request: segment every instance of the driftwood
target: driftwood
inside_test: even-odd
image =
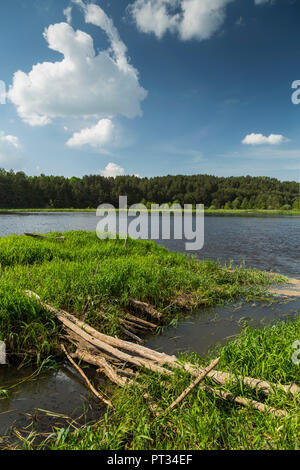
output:
[[[300,394],[300,388],[295,384],[284,385],[280,384],[276,384],[261,380],[249,377],[237,376],[229,372],[211,371],[208,375],[208,377],[212,378],[215,383],[219,385],[225,385],[228,383],[236,384],[239,380],[245,385],[253,389],[266,395],[272,394],[276,390],[280,390],[286,393],[291,395],[296,396]],[[186,363],[184,366],[186,370],[194,376],[197,376],[199,373],[199,367],[198,369],[192,364]],[[174,361],[171,367],[177,368],[178,366]]]
[[[140,324],[148,328],[151,328],[156,329],[157,327],[157,325],[148,321],[142,319],[137,317],[130,314],[127,314],[126,319],[133,321],[135,323]]]
[[[53,313],[60,319],[70,320],[74,324],[79,327],[81,331],[89,333],[90,335],[108,345],[139,355],[143,358],[161,365],[168,365],[173,368],[180,368],[184,367],[178,361],[177,357],[164,354],[139,345],[106,335],[99,332],[70,314],[61,310],[56,309],[50,305],[43,303],[37,294],[27,291],[27,295],[35,297],[45,308]],[[275,384],[249,377],[236,376],[230,372],[212,371],[208,373],[208,377],[212,378],[217,385],[225,385],[228,383],[237,383],[239,380],[249,387],[265,394],[274,393],[274,390],[281,390],[294,396],[300,394],[300,388],[295,384],[284,385],[280,384]],[[187,363],[183,365],[187,372],[196,377],[204,371],[192,364]],[[117,356],[111,354],[116,359],[127,360]],[[114,353],[119,353],[115,349]]]
[[[130,298],[129,301],[133,307],[137,308],[139,310],[143,313],[145,313],[151,316],[156,319],[160,320],[162,316],[162,313],[157,311],[153,306],[145,302],[143,302]]]
[[[99,332],[90,326],[86,324],[67,312],[57,309],[52,306],[41,301],[40,297],[32,291],[25,291],[28,296],[36,298],[43,307],[55,315],[60,321],[67,320],[78,326],[81,331],[85,332],[108,345],[142,356],[144,358],[162,365],[170,362],[177,361],[176,356],[170,356],[133,343],[109,336]]]
[[[127,380],[118,376],[113,367],[108,363],[106,359],[100,356],[96,356],[85,351],[81,350],[77,350],[75,355],[78,359],[93,365],[97,367],[97,371],[103,372],[107,375],[110,380],[120,386],[124,386],[126,384]]]
[[[70,362],[80,374],[82,376],[86,383],[88,387],[93,393],[93,394],[107,405],[110,407],[113,407],[111,401],[106,399],[101,395],[99,393],[93,386],[90,382],[89,380],[80,367],[75,363],[66,350],[64,346],[65,345],[61,345],[61,348]]]
[[[136,341],[141,344],[145,343],[144,342],[143,340],[130,330],[130,326],[126,326],[128,327],[126,328],[123,326],[121,326],[122,331],[129,337],[135,341]]]
[[[212,369],[214,369],[219,362],[220,361],[220,357],[213,361],[212,362],[207,368],[206,367],[203,371],[192,383],[168,408],[167,411],[174,409],[192,390],[203,380]]]
[[[171,406],[173,408],[206,376],[211,378],[216,384],[223,385],[230,383],[236,383],[240,380],[247,386],[255,390],[269,394],[278,389],[294,395],[299,394],[300,388],[294,384],[285,385],[274,384],[249,377],[240,377],[230,373],[212,370],[218,364],[219,358],[205,370],[190,363],[180,364],[175,356],[170,356],[133,343],[109,336],[99,332],[67,312],[57,309],[50,305],[45,303],[34,292],[26,291],[27,295],[35,297],[44,308],[54,314],[67,330],[68,337],[77,347],[77,352],[72,356],[95,366],[113,382],[121,386],[126,384],[128,378],[136,377],[137,373],[130,368],[127,374],[123,366],[130,364],[134,368],[146,368],[154,372],[170,376],[174,374],[174,369],[184,369],[197,379]],[[276,416],[288,416],[284,410],[278,410],[253,400],[235,396],[228,392],[221,391],[204,385],[199,386],[208,393],[213,393],[220,398],[234,402],[244,406],[249,406],[263,412],[268,412]],[[172,371],[162,366],[169,366]]]
[[[209,394],[214,394],[220,398],[229,401],[234,402],[246,407],[250,407],[254,409],[265,413],[269,413],[275,416],[280,417],[287,417],[288,413],[283,410],[279,410],[268,406],[264,404],[251,399],[240,397],[236,397],[231,393],[215,389],[211,387],[204,385],[199,386],[205,391],[211,393]]]
[[[51,238],[38,234],[31,233],[27,232],[24,232],[24,235],[29,237],[41,239],[48,239],[48,240]],[[65,237],[63,236],[59,236],[61,237],[55,237],[56,240],[65,241]]]

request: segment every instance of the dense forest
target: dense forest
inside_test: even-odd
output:
[[[163,203],[198,204],[203,203],[206,208],[217,209],[299,209],[299,182],[281,182],[277,179],[266,177],[218,177],[207,175],[200,175],[188,176],[184,175],[147,178],[140,178],[133,176],[124,176],[106,178],[98,175],[85,176],[81,178],[74,177],[68,178],[61,176],[27,176],[22,172],[0,170],[0,209],[45,208],[95,208],[102,203],[110,203],[118,207],[118,197],[128,195],[128,204],[141,203]]]

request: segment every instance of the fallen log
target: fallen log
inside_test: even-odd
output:
[[[40,239],[46,239],[51,240],[51,238],[38,234],[31,233],[27,232],[24,232],[24,235],[30,237]],[[65,241],[65,237],[63,236],[59,236],[61,237],[55,237],[56,240]]]
[[[43,307],[58,317],[63,317],[71,321],[81,329],[96,338],[106,343],[111,346],[136,354],[140,355],[145,358],[156,362],[161,365],[165,364],[172,363],[177,360],[176,356],[170,356],[133,343],[109,336],[99,332],[89,325],[88,325],[67,312],[59,310],[48,304],[44,303],[36,293],[30,291],[26,291],[26,294],[30,297],[35,297]]]
[[[156,363],[143,357],[133,356],[119,350],[107,343],[99,339],[99,336],[114,339],[116,338],[109,337],[98,332],[96,337],[89,334],[85,330],[91,330],[95,332],[97,331],[95,330],[77,319],[70,314],[56,309],[48,304],[43,303],[37,294],[27,291],[27,295],[34,296],[40,303],[43,307],[54,313],[59,320],[69,329],[83,340],[87,341],[87,344],[95,347],[126,363],[127,362],[135,365],[139,367],[144,367],[156,372],[163,374],[170,375],[171,371],[165,369]],[[82,329],[77,325],[82,323],[85,329]],[[71,317],[73,321],[69,320],[68,316]],[[133,346],[137,346],[132,343],[128,343]]]
[[[135,299],[131,298],[129,300],[130,304],[135,307],[144,313],[145,313],[151,316],[156,319],[160,320],[162,316],[162,313],[158,312],[153,306],[145,302],[139,301]]]
[[[286,393],[295,396],[299,395],[298,399],[300,400],[300,388],[296,384],[292,384],[286,385],[270,383],[266,381],[261,380],[250,377],[237,376],[228,372],[212,371],[208,373],[208,377],[212,378],[215,383],[219,385],[225,385],[228,383],[236,384],[240,381],[245,385],[253,389],[266,395],[271,394],[278,390],[284,391]],[[185,371],[186,370],[194,376],[198,375],[200,369],[189,363],[184,364]],[[172,366],[172,362],[168,364],[172,367],[177,368],[178,366],[176,362],[174,361]]]
[[[60,321],[75,334],[90,346],[95,347],[113,358],[121,361],[130,363],[138,367],[145,367],[159,373],[170,375],[172,372],[160,366],[168,365],[172,368],[183,368],[193,376],[198,377],[204,370],[190,363],[180,364],[175,356],[170,356],[150,349],[140,345],[118,339],[101,333],[78,319],[72,315],[64,311],[56,309],[50,305],[43,303],[37,294],[26,290],[27,295],[35,297],[44,308],[55,314]],[[294,396],[299,395],[300,400],[300,388],[295,384],[284,385],[280,384],[275,384],[249,377],[236,376],[232,373],[213,370],[206,375],[214,380],[217,385],[225,385],[228,383],[236,383],[240,381],[250,388],[268,395],[276,390],[281,390]],[[139,357],[126,354],[122,350],[138,355]]]
[[[120,322],[124,325],[128,327],[133,333],[149,331],[149,330],[150,329],[143,325],[135,323],[129,320],[125,319],[120,319]]]
[[[127,380],[123,378],[118,376],[118,375],[104,357],[96,356],[91,354],[86,351],[80,350],[76,350],[75,356],[80,360],[97,367],[97,372],[99,371],[104,372],[107,377],[114,383],[118,385],[123,387],[127,382]]]
[[[131,320],[136,323],[139,324],[146,326],[144,327],[155,328],[153,329],[157,328],[157,325],[148,321],[145,320],[137,317],[130,314],[127,314],[126,317],[126,319]]]
[[[173,409],[191,392],[207,375],[212,369],[214,369],[219,362],[220,361],[220,357],[219,356],[216,360],[212,361],[210,365],[206,368],[203,371],[192,383],[174,402],[170,405],[166,411],[167,412]]]
[[[70,356],[66,350],[63,344],[61,344],[61,348],[70,362],[80,374],[82,376],[86,383],[88,387],[96,397],[102,401],[107,405],[112,408],[113,406],[110,400],[106,399],[101,395],[99,393],[93,386],[90,382],[89,380],[82,370],[74,361]]]
[[[277,417],[287,417],[289,416],[287,412],[283,410],[273,408],[264,404],[251,399],[240,397],[236,397],[231,393],[215,389],[211,387],[204,385],[199,386],[205,391],[215,395],[225,400],[237,403],[245,407],[249,406],[254,409],[260,411],[264,413],[269,413]]]
[[[142,344],[144,343],[144,341],[134,333],[130,331],[128,325],[126,329],[124,326],[121,326],[122,331],[130,338],[139,343]]]

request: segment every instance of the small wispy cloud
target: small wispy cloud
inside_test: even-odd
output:
[[[118,164],[111,162],[107,164],[104,170],[100,170],[100,174],[105,177],[114,177],[125,175],[125,169],[118,165]]]
[[[21,145],[17,136],[11,135],[7,135],[2,131],[0,131],[0,166],[9,167],[18,166],[22,160],[22,156]]]
[[[283,135],[277,134],[271,134],[268,136],[264,136],[263,134],[259,133],[253,133],[246,135],[244,139],[242,140],[242,144],[247,145],[279,145],[283,143],[289,141]]]

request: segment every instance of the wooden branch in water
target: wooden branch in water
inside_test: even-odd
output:
[[[126,329],[124,326],[121,326],[121,328],[125,335],[127,335],[127,336],[135,341],[136,341],[141,344],[145,343],[144,342],[142,339],[132,332],[130,331],[129,330],[128,325]]]
[[[66,350],[63,344],[61,344],[61,348],[70,362],[80,374],[82,376],[86,383],[88,387],[96,397],[102,401],[107,405],[112,408],[113,406],[110,400],[105,399],[102,395],[100,395],[90,382],[89,380],[82,370],[74,361],[70,356]]]
[[[190,385],[176,400],[172,403],[166,411],[168,411],[174,409],[191,391],[203,380],[212,369],[214,369],[219,362],[220,361],[220,357],[219,356],[216,360],[212,361],[210,365],[206,368],[203,371]]]
[[[26,295],[35,297],[41,304],[46,309],[51,312],[70,330],[89,346],[99,349],[110,357],[126,363],[127,362],[139,367],[145,367],[162,374],[172,375],[172,372],[160,366],[168,365],[174,369],[180,368],[185,370],[195,377],[198,377],[204,370],[190,363],[180,364],[175,356],[170,356],[150,349],[140,345],[102,334],[90,326],[79,320],[72,315],[64,311],[56,309],[50,305],[43,303],[37,294],[26,290]],[[220,385],[225,385],[228,383],[236,383],[240,380],[245,385],[255,390],[263,393],[267,395],[272,393],[276,390],[281,390],[288,394],[296,396],[300,399],[300,388],[295,384],[284,385],[280,384],[275,384],[249,377],[236,376],[231,373],[212,370],[207,375]],[[124,353],[123,351],[129,352],[139,356],[139,357]]]
[[[77,350],[75,354],[77,358],[92,365],[98,367],[97,371],[104,372],[111,381],[116,384],[123,387],[127,382],[126,378],[119,377],[112,366],[108,362],[105,358],[98,355],[91,354],[87,351],[83,350]]]
[[[162,316],[162,313],[158,312],[153,306],[145,302],[142,302],[132,298],[129,299],[129,300],[132,306],[136,307],[138,309],[144,313],[146,313],[156,319],[160,320]]]
[[[24,235],[29,237],[42,239],[46,239],[46,237],[41,235],[32,233],[24,232]]]
[[[142,319],[137,317],[130,314],[127,314],[126,317],[126,319],[131,320],[134,322],[146,326],[144,327],[155,328],[153,329],[157,328],[157,325],[148,321]]]
[[[170,356],[163,353],[158,352],[137,344],[131,342],[125,341],[115,337],[109,336],[99,332],[89,325],[81,321],[74,316],[65,311],[56,309],[52,306],[41,301],[40,297],[35,293],[30,291],[26,291],[26,293],[29,297],[33,297],[37,299],[44,308],[52,313],[59,318],[65,318],[69,320],[76,325],[81,329],[89,334],[94,337],[104,342],[108,345],[142,356],[142,357],[153,361],[161,365],[170,363],[174,363],[177,359],[176,356]]]
[[[27,295],[35,297],[44,308],[55,314],[58,319],[70,330],[72,331],[89,344],[105,352],[120,360],[133,364],[139,367],[144,367],[156,372],[163,374],[169,375],[173,374],[169,370],[165,369],[159,365],[156,360],[147,359],[142,355],[142,351],[147,351],[147,348],[131,343],[125,342],[116,338],[113,338],[100,333],[77,319],[72,315],[56,309],[50,305],[43,303],[37,294],[27,291]],[[140,355],[140,357],[130,355],[110,345],[112,342],[116,343],[122,348],[120,344],[125,346],[130,345],[132,351]],[[87,333],[87,331],[95,332],[98,336]],[[155,353],[153,357],[158,357]],[[160,364],[164,363],[161,359]],[[100,341],[99,337],[103,338]]]
[[[24,235],[29,237],[41,239],[48,239],[48,240],[51,238],[38,234],[31,233],[27,232],[24,232]],[[55,237],[56,240],[65,241],[65,237],[63,236],[59,236],[61,237]]]
[[[120,319],[124,326],[127,326],[129,330],[133,331],[134,333],[141,332],[150,331],[148,330],[150,329],[143,325],[135,323],[129,320],[125,319]]]

